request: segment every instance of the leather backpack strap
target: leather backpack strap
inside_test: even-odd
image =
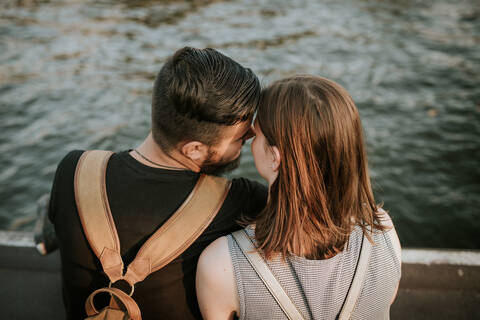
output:
[[[229,191],[231,185],[230,181],[224,178],[201,174],[194,188],[188,197],[182,205],[147,241],[140,249],[134,260],[128,267],[124,279],[133,286],[137,282],[141,281],[151,273],[157,271],[180,255],[185,250],[197,239],[208,226],[217,214],[223,203]]]
[[[275,299],[289,320],[304,320],[303,316],[285,291],[268,266],[253,244],[251,240],[244,230],[239,230],[232,233],[233,236],[247,259]]]
[[[82,226],[86,237],[93,251],[100,261],[104,271],[112,283],[123,277],[123,262],[120,253],[120,243],[109,205],[105,185],[106,169],[108,161],[113,153],[109,151],[95,150],[84,152],[80,158],[76,168],[74,181],[75,199]]]
[[[361,291],[368,267],[372,249],[372,245],[364,234],[362,240],[362,245],[359,258],[350,289],[349,290],[345,301],[338,318],[339,320],[343,320],[350,319],[355,306]]]
[[[119,301],[123,304],[123,308],[124,308],[126,312],[132,320],[141,320],[141,315],[140,310],[138,306],[134,300],[128,295],[121,290],[117,288],[102,288],[95,291],[90,295],[86,301],[85,305],[85,309],[88,316],[92,316],[98,314],[99,312],[94,305],[94,297],[99,293],[106,292],[113,296]]]

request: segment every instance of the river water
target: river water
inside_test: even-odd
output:
[[[478,1],[400,1],[362,0],[286,1],[245,0],[237,1],[101,1],[96,0],[8,1],[0,2],[0,229],[31,230],[34,223],[36,198],[49,191],[57,163],[69,150],[97,148],[120,150],[135,147],[149,131],[151,84],[166,57],[182,46],[214,47],[255,71],[265,85],[276,79],[296,73],[311,73],[331,78],[346,87],[359,107],[366,133],[371,171],[376,197],[393,216],[403,246],[424,247],[479,248],[480,204],[480,6]],[[259,179],[247,144],[241,166],[232,175]]]

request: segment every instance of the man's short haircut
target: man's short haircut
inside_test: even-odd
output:
[[[199,49],[186,47],[177,51],[173,56],[168,59],[158,74],[154,85],[152,101],[152,131],[154,140],[164,151],[168,151],[176,147],[181,141],[199,141],[209,146],[216,144],[221,137],[220,129],[225,126],[230,126],[249,119],[254,116],[258,103],[261,89],[259,81],[255,74],[249,69],[242,66],[230,58],[211,48]]]

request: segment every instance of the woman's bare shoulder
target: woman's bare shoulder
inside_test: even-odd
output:
[[[204,278],[205,282],[212,278],[216,281],[220,279],[217,277],[225,273],[224,271],[232,267],[228,246],[228,242],[227,237],[224,236],[217,239],[207,246],[204,250],[200,256],[198,263],[197,270],[197,279],[200,277]]]
[[[236,298],[236,287],[232,262],[230,256],[227,237],[220,237],[207,246],[200,256],[197,267],[196,284],[197,297],[202,315],[206,319],[230,319],[238,309],[238,302]]]
[[[203,261],[208,262],[209,258],[219,258],[225,256],[229,256],[228,243],[227,236],[223,236],[218,238],[211,243],[205,248],[200,257],[200,260],[205,260]]]

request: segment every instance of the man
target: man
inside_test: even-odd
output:
[[[132,261],[141,246],[175,211],[183,202],[195,185],[200,173],[216,174],[235,167],[238,163],[242,145],[252,136],[251,121],[257,106],[260,93],[259,80],[251,71],[213,49],[197,49],[186,47],[176,52],[163,66],[156,79],[153,91],[151,132],[141,144],[135,149],[114,154],[107,164],[106,185],[108,199],[120,240],[122,257],[126,266]],[[246,179],[234,179],[230,190],[219,212],[210,225],[194,243],[175,260],[136,285],[133,297],[140,307],[144,319],[201,319],[195,293],[195,272],[198,258],[203,249],[212,241],[239,228],[236,223],[243,215],[250,216],[257,214],[265,205],[267,192],[264,186]],[[68,319],[84,319],[84,300],[97,288],[108,286],[108,279],[102,272],[101,266],[85,238],[78,215],[74,195],[74,172],[82,151],[72,151],[59,163],[52,188],[49,217],[55,227],[61,253],[64,302]]]

